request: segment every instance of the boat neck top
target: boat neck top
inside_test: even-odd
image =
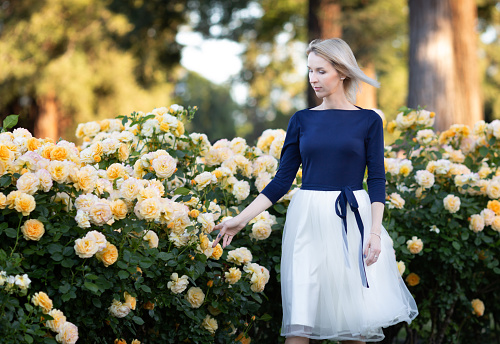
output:
[[[351,109],[324,109],[318,110],[306,109],[298,111],[290,118],[285,139],[281,153],[279,167],[274,178],[261,192],[274,204],[289,190],[296,176],[299,167],[302,163],[302,189],[327,191],[340,190],[345,187],[349,187],[353,190],[361,190],[366,168],[368,168],[367,184],[370,201],[385,203],[385,181],[383,125],[381,117],[373,110],[358,108],[357,110]]]

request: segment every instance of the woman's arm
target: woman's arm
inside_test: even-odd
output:
[[[370,238],[368,239],[368,243],[364,251],[364,255],[366,259],[367,266],[369,266],[377,261],[379,255],[381,251],[381,231],[382,221],[385,204],[380,202],[372,202],[371,205],[372,220],[372,224],[370,232]]]
[[[223,248],[224,248],[231,243],[232,239],[241,229],[245,227],[248,222],[264,211],[272,205],[272,202],[263,194],[259,194],[242,212],[235,217],[231,219],[225,221],[215,226],[213,230],[221,230],[217,237],[212,246],[215,247],[222,237],[223,239]]]

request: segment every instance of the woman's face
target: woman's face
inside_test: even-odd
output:
[[[343,92],[343,83],[340,75],[330,62],[312,52],[308,56],[309,81],[315,92],[318,98],[325,98],[337,92]]]

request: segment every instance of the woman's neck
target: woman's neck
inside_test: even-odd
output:
[[[343,91],[341,94],[333,94],[328,97],[323,98],[323,100],[322,104],[318,106],[318,109],[357,109],[353,104],[348,101]]]

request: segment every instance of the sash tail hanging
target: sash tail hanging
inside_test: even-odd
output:
[[[347,232],[347,205],[348,203],[355,216],[357,224],[361,237],[361,243],[359,247],[358,262],[361,280],[364,287],[369,288],[364,265],[363,258],[364,229],[364,227],[358,209],[358,204],[352,189],[348,186],[343,186],[341,192],[335,202],[335,207],[336,213],[341,219],[342,217],[344,231],[342,233],[344,244],[344,253],[346,264],[349,268]]]

